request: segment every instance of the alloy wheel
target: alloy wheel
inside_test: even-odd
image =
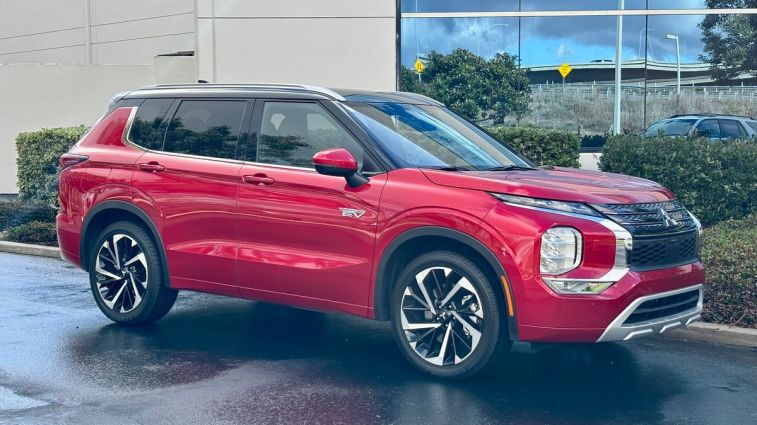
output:
[[[446,267],[431,267],[417,273],[414,280],[404,290],[401,303],[401,324],[406,339],[410,346],[423,360],[438,366],[456,365],[465,360],[476,350],[483,332],[484,314],[478,292],[467,278],[454,270]]]
[[[103,242],[98,251],[95,270],[96,274],[96,284],[97,290],[104,304],[111,310],[122,313],[128,313],[139,306],[147,290],[148,282],[148,275],[147,260],[143,251],[135,239],[125,234],[115,233]]]

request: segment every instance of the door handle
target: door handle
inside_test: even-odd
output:
[[[270,177],[263,173],[257,173],[253,175],[247,175],[243,176],[243,180],[245,183],[257,185],[270,185],[274,183],[274,179]]]
[[[150,172],[161,172],[165,170],[165,166],[162,165],[155,161],[151,161],[147,163],[143,163],[139,164],[139,166],[140,170]]]

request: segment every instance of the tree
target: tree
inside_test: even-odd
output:
[[[502,124],[506,116],[513,114],[520,116],[527,112],[530,95],[529,81],[526,75],[526,70],[518,68],[515,57],[505,53],[498,53],[493,59],[485,59],[463,49],[457,49],[447,55],[436,52],[428,54],[421,80],[415,72],[403,66],[401,70],[400,81],[401,90],[414,92],[425,95],[440,101],[459,114],[476,122],[489,121],[493,124]]]
[[[700,25],[703,33],[704,53],[700,58],[711,65],[714,79],[733,79],[742,74],[757,76],[757,15],[747,14],[734,14],[732,15],[707,15]],[[706,0],[707,8],[757,8],[757,0]]]

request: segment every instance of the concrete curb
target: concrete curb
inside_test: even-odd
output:
[[[684,328],[680,328],[661,335],[664,337],[680,340],[685,340],[706,342],[752,348],[757,348],[757,329],[742,328],[730,326],[699,322],[696,322]]]
[[[59,248],[46,246],[13,242],[5,241],[0,241],[0,252],[5,252],[26,255],[40,256],[60,259],[60,252]]]
[[[757,329],[740,328],[731,326],[706,323],[696,322],[687,327],[674,330],[660,335],[663,337],[680,340],[685,340],[706,342],[752,348],[757,348]],[[60,259],[60,248],[4,241],[0,241],[0,252],[6,252],[18,254],[48,257]]]

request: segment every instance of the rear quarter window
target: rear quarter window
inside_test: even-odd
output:
[[[137,112],[131,126],[128,136],[129,141],[147,149],[158,150],[162,149],[166,126],[162,125],[166,115],[174,99],[147,99],[138,107]]]

